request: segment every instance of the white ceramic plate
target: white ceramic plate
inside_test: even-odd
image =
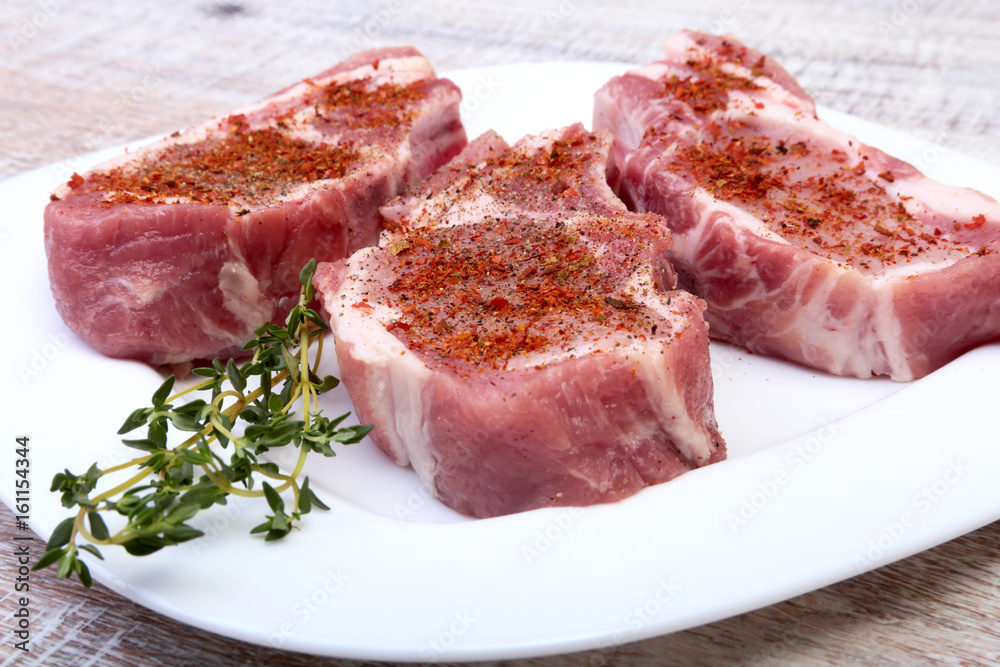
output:
[[[994,444],[1000,425],[995,379],[1000,369],[1000,347],[982,347],[919,382],[906,385],[831,377],[713,344],[718,421],[729,444],[730,460],[688,474],[617,504],[580,509],[543,510],[488,520],[466,520],[428,497],[412,472],[389,463],[367,442],[310,468],[312,482],[333,510],[309,514],[302,530],[274,544],[246,535],[267,510],[262,502],[234,503],[195,521],[208,536],[140,560],[105,548],[106,562],[89,561],[96,579],[132,600],[191,625],[246,641],[317,654],[381,660],[488,660],[601,648],[613,653],[620,644],[703,624],[793,597],[924,550],[1000,518],[1000,449]],[[118,148],[33,171],[0,184],[0,264],[8,320],[1,338],[8,360],[0,390],[4,410],[0,496],[11,506],[16,435],[31,436],[32,526],[45,537],[67,513],[47,490],[52,474],[66,467],[81,473],[96,459],[103,468],[131,457],[114,433],[130,410],[143,404],[162,378],[142,364],[106,359],[69,334],[52,306],[42,245],[41,215],[52,187],[76,171],[118,152]],[[543,64],[459,71],[451,75],[465,90],[464,113],[471,136],[493,126],[512,142],[524,133],[590,119],[591,93],[624,67],[604,64]],[[913,162],[945,181],[972,185],[997,196],[1000,170],[847,116],[826,112],[833,122]],[[328,397],[327,415],[350,407],[343,393]]]

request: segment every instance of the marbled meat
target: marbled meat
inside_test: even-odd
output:
[[[594,125],[615,135],[611,183],[630,209],[664,214],[673,231],[674,245],[669,254],[683,286],[707,301],[711,336],[762,354],[775,356],[836,374],[861,377],[884,375],[903,382],[924,376],[974,346],[1000,337],[1000,203],[976,191],[936,183],[909,165],[818,119],[813,101],[786,71],[768,57],[732,39],[685,31],[667,40],[664,59],[610,80],[596,95]]]
[[[412,47],[370,50],[251,105],[107,162],[57,188],[45,212],[45,242],[51,286],[58,311],[70,328],[104,355],[137,359],[158,365],[239,354],[241,346],[265,321],[282,322],[299,295],[298,272],[309,259],[334,260],[377,241],[381,229],[380,206],[433,172],[462,149],[467,139],[459,117],[460,90],[448,80],[437,78],[429,62]]]
[[[576,126],[524,138],[511,148],[496,134],[487,132],[429,181],[423,191],[386,206],[387,227],[378,246],[361,250],[342,262],[320,264],[315,280],[334,332],[340,373],[361,422],[374,424],[372,438],[397,464],[412,465],[426,486],[445,504],[465,514],[486,518],[535,508],[611,502],[725,457],[725,446],[716,425],[703,301],[675,288],[675,277],[664,255],[671,234],[659,215],[628,213],[606,184],[605,171],[611,139]]]

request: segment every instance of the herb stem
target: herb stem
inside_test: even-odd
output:
[[[263,492],[254,490],[244,489],[232,486],[229,481],[212,471],[206,469],[205,473],[218,487],[226,492],[237,496],[254,498],[263,496]]]
[[[95,464],[84,474],[56,473],[51,490],[61,492],[64,507],[78,507],[76,515],[67,518],[54,529],[45,553],[33,568],[39,569],[58,562],[58,577],[77,575],[85,586],[91,586],[90,571],[78,555],[83,551],[101,557],[95,545],[119,545],[132,555],[147,555],[205,534],[187,522],[199,512],[226,502],[227,495],[266,499],[273,514],[249,532],[273,540],[282,538],[314,507],[328,509],[309,487],[307,478],[298,483],[310,451],[334,457],[332,446],[357,443],[371,430],[372,426],[339,426],[349,413],[331,419],[322,415],[318,396],[339,384],[333,376],[318,379],[325,324],[319,314],[308,307],[313,298],[312,278],[317,265],[313,259],[300,272],[301,291],[298,304],[291,309],[284,327],[265,323],[242,349],[254,351],[250,362],[214,359],[211,366],[193,370],[205,379],[173,394],[174,376],[167,378],[153,394],[149,406],[133,410],[117,433],[124,434],[146,426],[146,438],[121,440],[125,445],[144,451],[143,455],[102,470]],[[299,450],[292,473],[285,474],[274,464],[258,458],[275,447],[296,446]],[[127,470],[134,472],[131,477],[99,494],[96,489],[106,476]],[[116,512],[127,520],[123,527],[110,535],[101,513]],[[168,429],[186,432],[178,445],[168,445]],[[211,391],[211,398],[180,401],[196,391]],[[290,489],[293,497],[289,509],[281,495]],[[227,461],[220,453],[230,442],[234,444]],[[250,390],[247,383],[255,375],[259,381],[256,389]],[[310,359],[310,344],[317,342],[315,357]],[[302,412],[301,419],[291,417],[297,406]]]
[[[114,538],[104,539],[96,538],[85,526],[85,521],[83,520],[87,513],[81,510],[74,525],[76,532],[80,534],[88,541],[95,544],[108,545],[115,543]]]
[[[102,470],[102,475],[107,475],[139,465],[149,460],[150,455],[141,456],[121,464],[107,468]]]
[[[214,380],[206,379],[174,394],[167,399],[166,402],[171,403],[184,396],[192,392],[198,391],[212,385],[217,381]]]
[[[152,468],[147,468],[127,480],[92,499],[95,504],[115,496],[128,490],[155,472]]]
[[[300,448],[298,459],[295,467],[293,471],[289,476],[291,481],[292,480],[296,479],[302,471],[308,454],[308,451],[305,447]]]
[[[317,336],[317,346],[316,355],[313,367],[313,373],[318,374],[318,369],[320,360],[323,352],[323,348],[324,336]]]

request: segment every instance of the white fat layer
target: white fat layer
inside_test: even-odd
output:
[[[219,288],[223,295],[223,304],[226,309],[238,317],[246,324],[248,329],[253,330],[267,322],[272,315],[271,308],[261,292],[259,282],[252,274],[245,262],[241,259],[232,259],[223,264],[218,274]]]
[[[924,177],[918,178],[901,180],[894,184],[901,195],[913,197],[930,213],[959,222],[968,222],[977,215],[984,215],[988,218],[1000,218],[1000,202],[976,190],[947,185]]]
[[[678,384],[676,376],[668,364],[663,363],[663,341],[653,340],[643,344],[636,368],[636,376],[642,381],[647,397],[659,397],[659,401],[651,401],[661,427],[670,434],[679,451],[699,466],[707,464],[714,449],[714,438],[687,408],[687,403],[684,398],[684,388]],[[687,318],[676,313],[676,303],[667,304],[661,294],[644,291],[637,292],[636,300],[644,304],[672,324],[670,328],[674,335],[680,333],[680,328],[674,322],[683,323]],[[685,292],[675,292],[673,298],[686,301],[685,306],[690,306],[694,298]]]
[[[902,326],[893,306],[893,289],[880,285],[874,289],[875,303],[873,314],[873,333],[869,336],[863,349],[868,360],[869,368],[878,368],[874,365],[876,360],[884,360],[885,367],[880,370],[899,382],[906,382],[914,379],[914,374],[903,348]],[[850,353],[844,350],[845,357]],[[856,371],[864,371],[859,367]]]
[[[912,373],[901,349],[900,324],[892,306],[892,283],[883,276],[879,281],[850,267],[839,266],[840,279],[863,281],[869,284],[873,298],[855,303],[849,312],[835,318],[828,311],[833,292],[838,286],[838,279],[824,279],[807,297],[802,290],[818,262],[829,265],[827,261],[818,258],[798,265],[782,286],[796,286],[795,308],[769,324],[770,336],[787,341],[799,341],[801,356],[848,375],[867,376],[873,370],[877,373],[890,373],[895,380],[912,379]],[[695,226],[684,234],[675,235],[673,251],[679,256],[690,258],[701,257],[707,254],[714,207],[706,205]],[[774,296],[757,282],[757,289],[749,292],[741,299],[732,301],[726,308],[753,308],[757,302],[763,312]],[[748,263],[746,271],[752,271],[746,245],[755,241],[752,228],[735,238],[742,247],[735,252]],[[697,272],[707,280],[714,280],[712,268],[698,267]],[[733,268],[720,266],[718,270],[728,272]]]
[[[108,285],[114,285],[125,291],[117,297],[123,301],[127,301],[123,295],[128,294],[127,302],[129,309],[141,309],[154,302],[169,286],[160,281],[155,280],[152,275],[134,273],[127,276],[117,277],[108,281]]]
[[[428,425],[424,423],[426,387],[433,373],[418,356],[406,348],[385,326],[400,317],[402,313],[381,303],[373,303],[371,308],[353,306],[366,300],[366,279],[365,262],[376,248],[365,248],[355,253],[348,262],[346,279],[337,292],[326,297],[325,302],[337,340],[357,362],[364,365],[368,374],[367,384],[371,394],[369,403],[375,412],[373,421],[385,426],[383,433],[391,450],[391,458],[401,465],[412,465],[424,484],[432,493],[436,493],[434,474],[436,467],[430,452]]]
[[[314,78],[313,82],[323,87],[332,83],[342,84],[359,79],[372,78],[381,85],[391,83],[395,85],[403,85],[421,79],[435,76],[435,72],[429,61],[421,56],[414,55],[379,59],[377,69],[371,65],[366,65],[347,71],[320,78]],[[310,85],[303,82],[300,86]]]

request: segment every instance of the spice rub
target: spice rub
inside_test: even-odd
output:
[[[675,287],[676,278],[664,255],[671,234],[660,216],[628,213],[607,187],[605,174],[610,139],[576,126],[524,138],[511,148],[492,132],[473,142],[420,191],[384,208],[388,228],[377,247],[363,249],[344,262],[321,265],[315,280],[335,334],[341,376],[361,420],[375,425],[371,438],[398,464],[412,464],[428,488],[451,508],[476,516],[492,516],[545,506],[590,504],[615,500],[726,456],[715,422],[703,302]]]
[[[707,300],[712,337],[834,373],[862,377],[884,374],[901,381],[923,376],[976,344],[1000,338],[1000,258],[1000,204],[980,193],[933,182],[912,166],[820,121],[811,99],[775,61],[733,39],[685,31],[668,39],[663,60],[614,78],[596,94],[595,127],[612,131],[616,138],[611,175],[615,189],[633,210],[664,213],[675,236],[669,255],[686,287]]]
[[[299,270],[310,259],[333,260],[376,241],[382,225],[378,207],[424,179],[467,144],[459,113],[460,90],[450,81],[436,77],[428,61],[412,47],[375,49],[354,56],[316,76],[297,83],[261,101],[113,159],[84,174],[76,174],[53,193],[45,214],[45,239],[51,285],[58,310],[72,330],[103,354],[162,364],[185,364],[193,360],[242,355],[241,345],[265,321],[282,321],[297,300]]]

